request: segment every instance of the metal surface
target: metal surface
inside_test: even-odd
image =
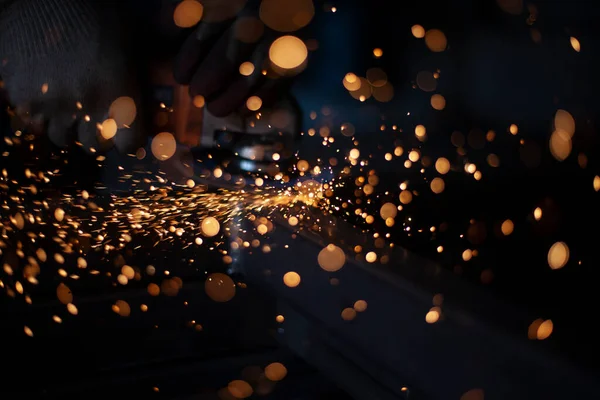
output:
[[[486,293],[464,283],[434,264],[398,247],[389,253],[390,263],[384,265],[359,263],[348,254],[345,266],[338,272],[328,273],[318,267],[317,258],[319,251],[330,242],[344,247],[365,242],[366,236],[343,221],[316,212],[313,218],[321,218],[321,226],[327,227],[320,233],[301,231],[293,240],[291,228],[281,217],[269,239],[277,244],[267,256],[259,251],[241,261],[243,271],[249,284],[259,285],[273,295],[293,316],[282,337],[283,342],[330,377],[355,398],[383,399],[402,398],[407,394],[401,387],[408,386],[412,399],[457,399],[470,390],[479,388],[484,391],[486,399],[591,398],[600,389],[598,382],[584,372],[562,360],[558,355],[545,353],[536,342],[528,341],[525,330],[518,336],[506,330],[502,323],[507,318],[519,316],[519,312]],[[443,317],[435,324],[427,324],[424,317],[432,306],[432,298],[437,293],[444,293]],[[349,322],[342,320],[339,313],[359,299],[368,301],[368,309]],[[282,275],[289,271],[296,271],[303,279],[297,288],[287,288],[282,281]],[[339,284],[334,286],[329,282],[331,277],[338,278]]]

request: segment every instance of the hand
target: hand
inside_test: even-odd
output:
[[[216,117],[223,117],[237,111],[244,110],[247,99],[257,95],[262,101],[262,107],[270,106],[284,92],[289,82],[280,71],[275,70],[269,61],[269,49],[273,42],[280,34],[263,24],[258,14],[268,21],[270,9],[282,6],[273,1],[241,0],[211,0],[203,2],[202,19],[184,43],[175,60],[174,73],[175,78],[180,84],[188,85],[192,97],[200,95],[205,98],[208,111]],[[308,24],[314,12],[312,1],[308,0],[308,11],[303,10],[310,16],[296,26]],[[176,21],[185,25],[186,21],[177,21],[177,8],[174,13]],[[271,24],[278,29],[282,27],[275,24]],[[184,7],[182,2],[178,7]]]
[[[301,28],[309,23],[314,13],[312,0],[291,1],[283,10],[279,0],[218,0],[202,1],[203,7],[199,7],[197,2],[188,0],[178,4],[174,11],[174,22],[180,26],[192,26],[192,31],[175,58],[174,77],[178,83],[187,86],[191,97],[195,99],[202,95],[201,103],[205,105],[202,134],[204,145],[217,146],[222,150],[229,150],[236,156],[230,166],[238,165],[241,170],[280,171],[286,159],[291,156],[294,140],[299,137],[300,111],[296,103],[287,92],[292,76],[304,69],[308,52],[301,39],[293,38],[298,48],[291,47],[292,57],[300,61],[295,65],[278,65],[269,57],[274,41],[279,37]],[[187,17],[200,17],[199,9],[203,17],[197,25],[191,24]],[[212,134],[224,129],[239,135],[229,135]]]

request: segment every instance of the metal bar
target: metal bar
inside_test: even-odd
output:
[[[464,303],[452,301],[454,294],[465,290],[469,303],[477,305],[476,309],[510,316],[514,311],[494,298],[446,275],[434,264],[399,248],[389,253],[391,262],[385,266],[357,262],[348,254],[346,266],[332,275],[320,269],[317,263],[318,252],[328,243],[363,243],[365,236],[344,222],[322,214],[320,226],[325,227],[321,233],[300,233],[292,240],[289,226],[284,222],[278,223],[270,238],[272,250],[267,256],[258,252],[241,260],[249,284],[259,285],[282,301],[294,305],[316,330],[335,332],[340,341],[333,340],[341,353],[355,364],[363,368],[365,376],[377,376],[382,387],[412,387],[429,399],[459,398],[470,389],[479,388],[484,390],[486,399],[588,398],[599,390],[598,382],[587,372],[579,370],[556,355],[543,351],[538,343],[527,341],[525,329],[522,336],[516,336],[470,310]],[[425,315],[432,306],[432,297],[439,292],[444,293],[447,300],[443,309],[443,318],[435,324],[425,323]],[[340,311],[359,299],[366,299],[369,305],[368,310],[349,323],[341,319]],[[286,288],[281,277],[291,269],[302,276],[302,282],[297,288]],[[342,386],[344,379],[329,372],[326,361],[321,368]],[[338,286],[331,286],[328,279],[334,275],[340,282]],[[387,374],[378,373],[380,363],[386,367]]]

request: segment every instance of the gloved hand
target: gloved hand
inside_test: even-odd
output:
[[[308,52],[303,42],[297,38],[292,38],[296,46],[287,47],[285,43],[276,50],[274,57],[281,62],[283,49],[283,68],[273,61],[273,44],[278,38],[306,26],[314,14],[313,0],[302,0],[291,2],[283,7],[279,0],[204,0],[201,7],[196,0],[185,0],[172,7],[176,26],[193,28],[174,60],[174,78],[179,84],[188,86],[190,95],[195,101],[201,96],[200,104],[205,104],[202,132],[202,145],[207,147],[217,146],[220,150],[230,149],[235,159],[224,161],[230,168],[248,171],[281,171],[282,162],[291,155],[294,140],[299,136],[300,111],[295,101],[289,97],[287,86],[292,82],[289,78],[301,71],[306,64]]]
[[[119,16],[119,3],[115,1],[94,2],[90,0],[13,0],[0,9],[0,73],[11,104],[28,125],[29,129],[37,128],[47,132],[52,142],[59,146],[65,146],[77,140],[87,149],[94,148],[99,151],[110,147],[114,144],[122,151],[130,151],[139,144],[140,132],[136,129],[136,115],[137,89],[131,63],[127,56],[122,22]],[[115,123],[102,123],[111,117]],[[119,97],[128,96],[116,102]]]
[[[252,96],[257,96],[261,99],[263,108],[271,105],[285,89],[290,80],[286,78],[302,70],[289,71],[276,70],[269,59],[269,53],[272,43],[285,32],[290,32],[307,25],[315,11],[311,0],[299,1],[284,5],[275,0],[208,0],[203,2],[202,18],[185,42],[175,60],[174,71],[175,78],[180,84],[188,85],[192,97],[200,95],[205,98],[208,111],[214,116],[223,117],[240,110],[247,110],[245,101]],[[179,4],[178,8],[184,8],[187,0]],[[175,13],[176,24],[178,9]],[[299,51],[307,51],[305,47]],[[186,21],[180,21],[185,25]]]

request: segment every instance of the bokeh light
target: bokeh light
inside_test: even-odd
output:
[[[581,45],[578,39],[574,37],[570,37],[570,43],[572,47],[576,52],[580,52],[581,50]]]
[[[436,52],[441,52],[445,50],[447,46],[447,40],[445,34],[441,30],[435,29],[431,29],[426,32],[425,37],[425,42],[427,46],[431,51]]]
[[[432,107],[436,110],[440,111],[444,109],[446,105],[446,102],[445,97],[439,94],[434,94],[431,98],[430,103]]]
[[[296,272],[292,271],[285,273],[283,277],[283,281],[285,285],[291,288],[295,288],[296,287],[300,284],[301,280],[301,279],[300,275]]]
[[[507,236],[513,233],[514,227],[514,223],[509,219],[508,219],[502,222],[501,229],[503,235]]]
[[[221,273],[211,273],[205,282],[205,291],[208,297],[212,300],[220,303],[229,301],[233,299],[236,293],[236,287],[232,279],[228,275]]]
[[[421,125],[417,125],[415,128],[415,135],[417,138],[421,138],[425,137],[426,133],[426,129],[425,126]]]
[[[340,270],[344,266],[345,262],[345,254],[342,249],[337,246],[333,244],[329,244],[319,252],[318,257],[318,263],[321,268],[326,271],[330,272],[334,272]]]
[[[243,380],[234,380],[228,384],[227,388],[230,394],[237,399],[244,399],[252,396],[253,392],[252,386],[247,382]]]
[[[366,301],[364,300],[359,300],[355,302],[353,307],[356,312],[365,312],[367,309],[368,305]]]
[[[398,210],[396,205],[392,203],[388,202],[388,203],[383,204],[380,209],[380,214],[381,218],[385,220],[389,218],[395,218],[397,215]]]
[[[554,119],[554,124],[555,130],[561,130],[568,134],[571,137],[575,134],[575,121],[573,117],[569,112],[565,110],[559,109],[556,113]]]
[[[153,139],[151,145],[151,149],[154,156],[159,160],[163,161],[167,160],[173,156],[176,152],[177,144],[175,138],[171,133],[167,132],[163,132],[156,135]]]
[[[380,102],[384,103],[388,102],[392,100],[394,96],[394,88],[390,82],[387,82],[381,86],[374,86],[372,89],[372,94],[375,99]]]
[[[425,30],[422,26],[417,24],[418,25],[413,25],[411,28],[411,32],[414,37],[419,39],[425,37]]]
[[[185,0],[178,4],[174,11],[173,18],[175,25],[182,28],[189,28],[194,26],[201,20],[203,13],[204,8],[202,4],[198,1],[194,0]]]
[[[193,99],[193,105],[197,108],[201,108],[205,106],[205,98],[201,95],[195,95]]]
[[[445,183],[443,179],[438,177],[435,177],[431,182],[430,187],[433,193],[438,194],[442,193],[444,191],[445,187]]]
[[[370,85],[374,87],[381,87],[385,85],[388,79],[387,75],[383,69],[379,68],[369,68],[366,74],[366,78]]]
[[[127,96],[123,96],[118,98],[112,102],[109,111],[109,118],[113,119],[116,123],[119,128],[126,126],[131,126],[135,119],[137,114],[137,108],[133,99]]]
[[[247,108],[251,111],[255,111],[259,110],[262,106],[262,100],[260,97],[256,96],[252,96],[247,99],[246,104]]]
[[[424,91],[429,92],[435,91],[437,87],[437,81],[434,76],[430,71],[422,71],[417,74],[416,82],[419,88]]]
[[[299,67],[306,61],[308,54],[307,48],[303,41],[296,37],[287,35],[289,36],[283,36],[275,40],[272,44],[269,50],[269,58],[274,65],[285,70],[291,70]]]
[[[447,174],[450,170],[450,162],[445,158],[444,157],[440,157],[440,158],[436,160],[435,167],[437,172],[443,175]]]
[[[73,302],[73,295],[70,289],[64,283],[60,283],[57,288],[56,293],[59,300],[62,304],[68,304]]]
[[[372,252],[369,252],[365,255],[365,259],[368,263],[372,263],[376,262],[377,258],[377,254],[376,253],[371,251]]]
[[[286,376],[288,372],[286,367],[281,363],[276,362],[270,364],[265,367],[264,373],[267,378],[268,379],[274,382],[282,381]]]
[[[552,133],[550,140],[550,151],[554,158],[560,161],[564,161],[570,155],[572,148],[572,143],[570,135],[564,130],[558,129]]]
[[[217,235],[219,233],[220,229],[220,225],[217,219],[213,217],[208,217],[204,219],[203,219],[201,223],[201,230],[203,234],[207,237],[213,237]]]
[[[540,340],[544,340],[548,338],[551,334],[553,330],[553,322],[550,320],[546,320],[542,322],[537,330],[537,339]]]
[[[556,270],[564,267],[568,263],[569,257],[569,249],[566,243],[562,242],[557,242],[552,245],[548,252],[548,263],[551,269]]]
[[[246,61],[248,62],[244,62],[240,65],[239,70],[240,74],[244,76],[249,76],[253,73],[255,69],[254,64],[251,64],[253,63]]]
[[[113,138],[117,133],[117,124],[115,120],[111,118],[109,118],[102,122],[101,126],[100,133],[103,138],[108,140]]]
[[[413,197],[412,193],[408,190],[404,190],[400,192],[399,199],[402,204],[408,204],[412,202]]]
[[[357,315],[356,309],[355,311],[354,308],[348,308],[350,307],[343,309],[341,313],[341,316],[344,321],[351,321],[355,319]]]
[[[122,300],[117,300],[114,306],[113,307],[113,311],[117,313],[119,315],[123,317],[127,317],[130,316],[131,312],[131,308],[129,304],[126,301]]]
[[[425,321],[429,324],[433,324],[437,322],[439,320],[440,316],[439,308],[438,307],[434,307],[429,311],[428,311],[425,317]]]

